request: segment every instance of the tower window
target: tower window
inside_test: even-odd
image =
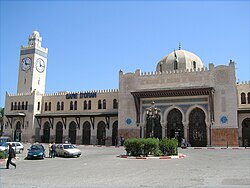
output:
[[[77,110],[77,101],[75,101],[74,104],[74,110]]]
[[[40,108],[40,102],[38,102],[37,109],[39,112]]]
[[[26,101],[25,106],[25,110],[28,110],[28,101]]]
[[[13,102],[11,102],[11,110],[13,110],[14,109]]]
[[[70,110],[73,110],[73,101],[70,101]]]
[[[45,102],[45,111],[49,110],[48,109],[47,102]]]
[[[64,102],[61,102],[61,110],[64,110]]]
[[[117,99],[114,99],[113,102],[113,109],[118,109],[118,104]]]
[[[20,110],[21,109],[20,102],[18,102],[18,110]]]
[[[22,102],[22,106],[21,109],[24,110],[24,102]]]
[[[84,108],[82,109],[86,110],[87,108],[87,101],[85,99],[83,106],[84,104]]]
[[[60,109],[60,102],[57,102],[57,111],[61,110]]]

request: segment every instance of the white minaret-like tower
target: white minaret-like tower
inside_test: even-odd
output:
[[[34,91],[35,89],[37,93],[43,94],[45,91],[45,84],[46,76],[47,60],[48,48],[43,48],[41,45],[42,41],[42,37],[40,35],[38,31],[33,31],[31,36],[29,36],[28,46],[21,46],[20,53],[20,60],[18,72],[19,72],[18,77],[18,84],[17,93],[29,93]]]

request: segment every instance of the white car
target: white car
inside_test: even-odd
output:
[[[81,151],[71,144],[58,144],[56,147],[56,156],[72,157],[80,157],[81,153]]]
[[[24,147],[22,143],[18,142],[8,142],[6,143],[11,144],[13,149],[14,149],[15,153],[22,153],[24,151]]]

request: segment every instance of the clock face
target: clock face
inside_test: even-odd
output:
[[[36,60],[36,70],[41,73],[44,71],[45,67],[45,62],[41,59],[40,58]]]
[[[31,58],[27,57],[26,57],[22,59],[21,65],[21,69],[24,71],[26,71],[30,69],[31,67],[32,62]]]

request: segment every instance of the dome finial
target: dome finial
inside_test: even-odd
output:
[[[179,50],[181,50],[181,42],[179,42]]]

